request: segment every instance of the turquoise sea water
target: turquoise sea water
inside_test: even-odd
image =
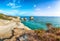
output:
[[[26,18],[28,19],[26,21],[22,21],[22,23],[33,30],[40,29],[45,29],[46,31],[47,28],[46,23],[50,23],[55,27],[60,27],[60,17],[50,17],[46,16],[48,17],[42,16],[34,16],[34,20],[30,20],[29,17],[31,16],[21,16],[21,18],[27,17]]]

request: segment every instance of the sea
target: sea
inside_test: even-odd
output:
[[[47,30],[47,28],[46,23],[50,23],[55,27],[57,28],[60,27],[60,17],[47,16],[33,16],[34,18],[34,20],[30,20],[30,16],[21,16],[19,17],[24,18],[28,19],[24,21],[24,20],[21,21],[23,24],[33,30],[38,30],[42,29]]]

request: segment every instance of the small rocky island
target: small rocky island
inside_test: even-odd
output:
[[[48,30],[32,30],[26,26],[22,23],[21,22],[20,17],[11,16],[3,15],[5,14],[0,14],[0,41],[60,41],[60,28],[54,28],[52,24],[48,23],[46,24],[48,28]],[[32,16],[31,19],[33,19]]]

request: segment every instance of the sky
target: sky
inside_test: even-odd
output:
[[[60,0],[0,0],[0,13],[6,14],[6,15],[19,16],[60,16]]]

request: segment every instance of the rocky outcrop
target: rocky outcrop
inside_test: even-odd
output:
[[[11,38],[3,40],[6,41],[60,41],[60,35],[56,35],[59,33],[60,33],[59,31],[60,31],[60,30],[57,31],[58,33],[54,34],[56,33],[49,33],[44,30],[27,30],[23,29],[25,30],[19,28],[15,28],[14,30],[13,28],[13,36]]]
[[[30,16],[30,20],[34,20],[34,17],[32,16]]]
[[[0,28],[0,39],[7,38],[9,38],[11,36],[12,32],[12,30],[15,28],[20,28],[21,29],[32,30],[28,28],[28,27],[21,23],[20,18],[21,17],[13,18],[13,16],[11,20],[0,19],[0,25],[1,23]]]
[[[11,37],[13,38],[7,39],[3,40],[5,41],[40,41],[40,38],[39,40],[37,33],[36,35],[35,31],[31,30],[32,31],[28,30],[23,30],[19,28],[15,28],[13,31],[15,32],[13,34],[15,35]]]

